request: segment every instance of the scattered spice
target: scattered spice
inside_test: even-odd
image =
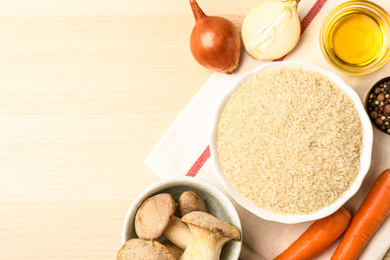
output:
[[[383,79],[377,83],[373,87],[368,95],[367,104],[367,109],[370,117],[374,124],[381,130],[386,133],[390,134],[390,93],[390,77]]]

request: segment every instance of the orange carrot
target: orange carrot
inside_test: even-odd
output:
[[[337,238],[341,236],[343,232],[347,229],[349,222],[351,218],[350,212],[343,207],[331,215],[322,219],[317,220],[289,247],[285,251],[275,258],[275,260],[300,260],[311,259],[318,255],[330,246]]]
[[[353,218],[350,225],[331,259],[334,260],[349,260],[356,259],[361,253],[371,237],[390,213],[390,169],[387,169],[378,177],[372,186],[368,194]]]

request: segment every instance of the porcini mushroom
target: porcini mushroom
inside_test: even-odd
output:
[[[156,241],[140,239],[141,238],[135,238],[127,241],[124,244],[120,249],[117,255],[117,260],[142,260],[146,259],[155,260],[176,260],[175,256],[171,252],[167,247]]]
[[[241,241],[241,234],[237,227],[229,223],[224,222],[220,220],[208,213],[195,211],[187,214],[180,221],[187,223],[191,232],[191,240],[180,259],[181,260],[192,260],[199,259],[215,260],[219,259],[223,245],[227,242],[232,239],[237,241]]]
[[[179,198],[178,203],[178,210],[181,217],[182,217],[187,214],[194,211],[202,211],[207,212],[207,206],[205,202],[201,196],[196,192],[192,191],[184,191]]]
[[[149,240],[155,240],[163,234],[173,243],[182,249],[186,248],[191,238],[190,232],[188,227],[185,223],[181,222],[179,218],[172,215],[175,213],[175,202],[171,194],[163,193],[151,197],[144,201],[138,210],[135,219],[135,230],[138,237]]]

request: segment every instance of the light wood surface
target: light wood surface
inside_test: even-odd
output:
[[[188,1],[160,0],[135,1],[131,0],[113,0],[109,1],[91,0],[34,0],[0,0],[0,246],[0,259],[114,259],[121,244],[121,229],[126,211],[136,196],[145,188],[159,179],[142,162],[171,124],[212,73],[198,65],[192,58],[188,44],[190,33],[194,24]],[[200,2],[207,14],[224,16],[240,27],[244,16],[257,0],[231,1],[214,0]]]

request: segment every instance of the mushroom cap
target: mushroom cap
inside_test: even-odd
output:
[[[185,216],[181,218],[181,221],[190,225],[194,225],[207,230],[211,231],[211,232],[220,234],[222,236],[230,238],[237,241],[241,241],[241,234],[237,227],[232,224],[222,221],[208,213],[199,211],[195,211],[185,215]]]
[[[156,239],[161,236],[164,230],[167,226],[173,215],[175,211],[175,202],[171,194],[166,193],[162,193],[151,197],[145,200],[138,210],[135,219],[135,230],[138,237],[145,239],[152,240]]]
[[[167,247],[156,241],[152,241],[136,238],[135,239],[131,239],[124,243],[124,244],[120,249],[117,255],[117,260],[147,260],[145,259],[152,260],[175,260],[175,258]]]
[[[178,208],[180,216],[182,217],[187,214],[194,211],[202,211],[207,212],[207,206],[205,202],[201,196],[196,192],[192,191],[184,191],[179,198],[178,203]]]

